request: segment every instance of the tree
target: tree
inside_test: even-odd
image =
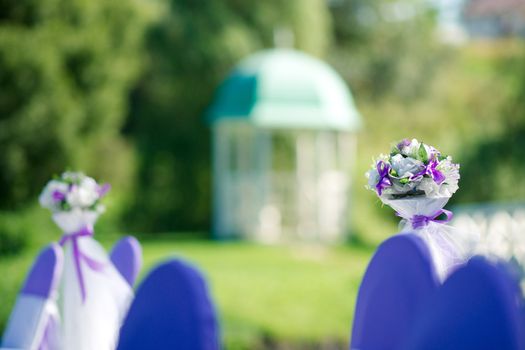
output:
[[[496,122],[491,123],[484,121],[488,128],[493,129],[491,134],[481,136],[470,150],[466,154],[461,168],[462,178],[466,180],[460,182],[461,188],[457,200],[468,202],[521,201],[525,198],[525,180],[522,175],[525,171],[525,66],[524,62],[525,52],[525,47],[521,41],[511,41],[500,44],[493,44],[492,50],[497,51],[494,67],[494,73],[499,78],[491,80],[488,100],[496,100],[500,106],[498,111],[489,116]],[[494,91],[498,91],[497,97],[493,96]]]
[[[130,210],[128,220],[130,226],[148,231],[183,229],[190,230],[202,230],[208,227],[211,214],[210,133],[205,120],[206,110],[213,98],[214,91],[231,68],[243,57],[257,50],[273,46],[274,30],[281,27],[289,28],[294,34],[296,47],[316,55],[322,55],[329,44],[330,34],[329,16],[324,0],[256,1],[227,0],[223,1],[198,1],[166,0],[164,14],[148,35],[149,68],[132,96],[132,109],[126,130],[137,145],[139,153],[139,173],[134,203]]]
[[[136,1],[72,0],[0,0],[0,100],[0,209],[14,209],[33,201],[47,179],[67,167],[85,170],[94,175],[124,183],[129,174],[130,151],[119,134],[127,108],[127,99],[131,85],[139,72],[141,61],[140,47],[148,18],[142,14],[145,7]]]
[[[329,2],[334,25],[334,44],[330,53],[329,60],[348,82],[352,88],[359,91],[361,98],[376,101],[386,97],[393,96],[406,102],[412,101],[422,96],[428,86],[442,59],[440,44],[435,38],[436,20],[436,11],[428,1],[420,0],[394,1],[382,0],[335,0]]]

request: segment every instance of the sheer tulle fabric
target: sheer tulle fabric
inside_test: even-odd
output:
[[[128,309],[133,296],[132,289],[112,264],[107,254],[101,245],[91,236],[77,238],[80,250],[83,254],[96,261],[103,264],[103,269],[99,271],[93,270],[82,259],[80,261],[85,288],[85,299],[83,301],[72,247],[73,243],[70,239],[64,245],[64,270],[60,288],[59,306],[61,317],[61,349],[90,350],[104,350],[115,349],[121,324]],[[74,233],[87,225],[92,227],[99,214],[95,212],[74,211],[54,214],[53,218],[65,233]]]
[[[61,342],[60,317],[57,302],[53,299],[47,302],[45,311],[47,315],[45,324],[44,324],[42,340],[37,350],[54,350],[65,349],[61,347]]]
[[[442,281],[457,267],[465,262],[472,254],[472,244],[475,240],[472,233],[461,231],[449,225],[431,221],[425,226],[417,228],[412,227],[411,219],[416,215],[422,215],[431,217],[446,205],[450,197],[435,198],[419,197],[417,198],[395,199],[380,198],[383,202],[393,208],[398,214],[403,219],[400,224],[401,233],[415,232],[423,239],[429,248],[438,277]]]

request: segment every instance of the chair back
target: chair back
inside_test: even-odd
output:
[[[438,279],[433,266],[430,253],[423,240],[413,234],[399,234],[388,239],[380,245],[370,262],[363,278],[358,294],[355,311],[350,349],[369,350],[399,349],[413,324],[415,316],[423,303],[438,288]]]
[[[129,284],[131,286],[133,286],[142,266],[142,249],[140,244],[137,239],[131,236],[126,236],[118,241],[114,246],[111,252],[110,257],[111,261],[119,272]]]
[[[415,349],[481,350],[485,349],[514,350],[525,350],[525,324],[521,310],[523,305],[518,283],[506,266],[493,263],[481,257],[474,257],[469,263],[452,274],[420,311],[413,329],[404,348],[408,350]]]
[[[181,260],[175,259],[159,265],[149,274],[138,288],[135,299],[132,304],[121,331],[118,347],[119,350],[168,349],[191,350],[216,350],[220,349],[219,340],[219,329],[215,309],[212,303],[205,280],[200,272],[196,268]]]
[[[58,327],[59,321],[58,311],[56,305],[56,290],[63,270],[63,251],[57,244],[52,244],[41,251],[34,263],[18,296],[3,336],[2,347],[27,350],[56,348],[59,340],[59,331]]]

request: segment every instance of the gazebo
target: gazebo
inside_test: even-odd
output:
[[[244,238],[265,242],[290,241],[297,240],[331,242],[340,240],[348,230],[349,188],[349,176],[356,150],[355,132],[360,126],[360,116],[354,104],[352,96],[344,82],[332,68],[325,63],[304,53],[288,49],[271,49],[254,54],[242,60],[220,86],[209,112],[213,141],[213,234],[217,239]]]

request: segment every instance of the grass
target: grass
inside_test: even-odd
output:
[[[191,261],[203,271],[209,282],[212,295],[218,307],[225,349],[323,349],[347,349],[350,329],[357,290],[363,273],[372,252],[369,248],[349,246],[330,247],[312,246],[264,246],[239,242],[221,243],[202,240],[175,240],[168,235],[157,238],[141,239],[144,253],[144,268],[141,278],[158,262],[177,256]],[[0,272],[3,277],[0,282],[0,330],[4,327],[18,290],[37,250],[30,249],[20,255],[0,258]],[[116,240],[108,240],[103,241],[107,247]]]

